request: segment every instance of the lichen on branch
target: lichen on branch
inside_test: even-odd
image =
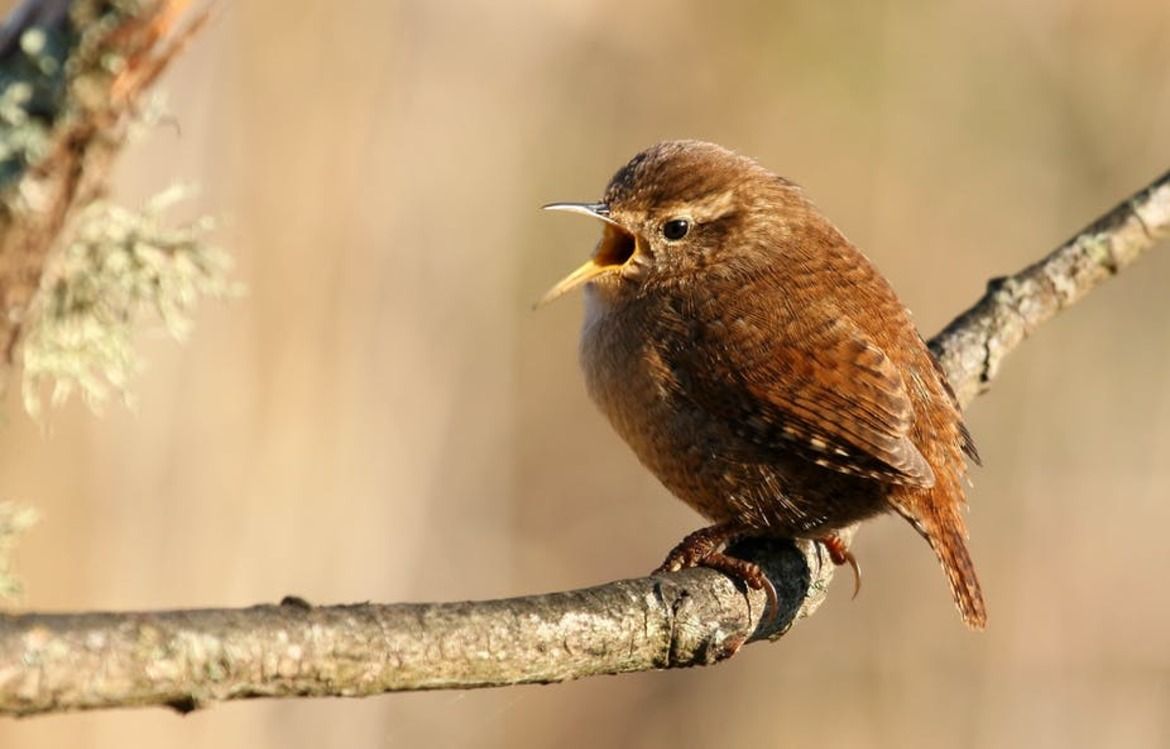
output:
[[[204,297],[222,298],[238,291],[230,279],[231,257],[205,240],[213,222],[206,218],[170,227],[164,217],[166,208],[189,191],[176,187],[155,198],[139,212],[104,201],[96,201],[80,212],[65,247],[56,255],[30,308],[23,341],[23,393],[26,410],[35,415],[41,411],[44,391],[51,391],[50,402],[57,406],[77,391],[93,407],[100,407],[113,392],[129,400],[128,382],[141,366],[133,339],[144,318],[154,313],[174,339],[183,339],[190,330],[193,308]]]
[[[0,352],[0,369],[24,364],[24,402],[29,411],[39,411],[46,390],[56,404],[78,391],[92,404],[101,404],[113,391],[126,395],[129,379],[139,366],[132,339],[136,324],[152,309],[172,333],[180,337],[189,326],[192,307],[201,298],[229,293],[227,255],[206,243],[207,221],[168,227],[161,209],[176,194],[171,190],[140,211],[119,207],[108,198],[110,168],[136,126],[149,118],[153,84],[208,16],[200,13],[183,29],[175,32],[175,22],[189,0],[28,0],[14,11],[0,33]]]
[[[15,575],[12,568],[12,555],[17,539],[37,522],[38,514],[33,508],[10,501],[0,501],[0,601],[14,598],[22,592],[22,583]]]

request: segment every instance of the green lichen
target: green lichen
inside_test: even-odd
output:
[[[11,557],[17,538],[38,521],[36,510],[8,501],[0,502],[0,599],[13,599],[22,592],[22,585],[18,578],[13,574]]]
[[[229,279],[230,255],[205,241],[213,222],[205,218],[173,227],[163,219],[166,208],[190,192],[177,187],[158,196],[139,212],[99,200],[80,213],[70,240],[54,260],[31,309],[23,345],[25,408],[35,416],[42,411],[45,392],[53,405],[60,405],[76,392],[95,410],[115,394],[130,403],[129,383],[141,364],[132,339],[144,319],[154,317],[175,339],[183,339],[190,330],[192,310],[201,298],[221,298],[239,293],[239,287]]]

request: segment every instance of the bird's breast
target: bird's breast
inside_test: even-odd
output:
[[[587,289],[585,318],[581,336],[580,358],[589,394],[621,435],[641,454],[638,445],[668,426],[669,398],[661,367],[653,367],[657,343],[654,326],[650,324],[654,311],[647,309],[645,304],[613,304],[591,289]]]
[[[652,299],[614,305],[594,294],[587,294],[586,313],[581,342],[581,362],[590,396],[638,458],[671,491],[706,516],[716,518],[725,514],[721,493],[711,491],[710,466],[720,443],[730,438],[725,426],[711,419],[686,397],[677,373],[672,370],[669,353],[671,349],[686,344],[677,319],[673,319],[669,306],[657,306]]]

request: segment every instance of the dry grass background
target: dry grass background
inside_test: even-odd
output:
[[[48,610],[247,605],[295,592],[315,602],[481,598],[567,588],[645,572],[698,520],[643,472],[587,402],[575,363],[579,300],[531,314],[528,304],[591,249],[597,230],[587,221],[539,214],[543,201],[594,198],[623,160],[654,140],[693,135],[742,149],[806,186],[832,218],[885,269],[929,335],[980,293],[987,278],[1023,266],[1170,165],[1170,6],[1163,2],[795,3],[251,1],[230,3],[164,81],[176,122],[131,149],[119,170],[120,197],[134,203],[179,179],[204,186],[195,209],[224,217],[219,241],[236,251],[248,298],[203,307],[193,339],[182,348],[149,331],[141,339],[151,367],[138,379],[139,414],[115,406],[99,419],[75,405],[51,417],[48,435],[18,412],[18,393],[9,393],[0,434],[0,495],[36,504],[45,518],[18,550],[28,608]],[[858,539],[867,587],[853,603],[844,580],[814,620],[717,668],[493,691],[399,695],[361,701],[266,701],[224,705],[182,718],[157,709],[0,722],[2,747],[638,746],[1165,746],[1170,744],[1170,548],[1163,538],[1170,512],[1170,251],[1160,250],[1029,341],[969,417],[987,463],[972,494],[973,547],[990,601],[991,630],[979,637],[962,629],[930,552],[900,520],[873,522]]]

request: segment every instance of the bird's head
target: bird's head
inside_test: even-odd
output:
[[[584,284],[607,296],[635,295],[649,286],[678,282],[720,261],[729,248],[734,251],[760,244],[764,232],[775,228],[768,218],[769,206],[777,207],[777,201],[803,200],[794,184],[777,177],[752,160],[717,145],[699,141],[685,140],[660,143],[639,153],[613,176],[600,203],[552,203],[544,208],[588,215],[604,222],[602,237],[589,260],[550,289],[537,305],[545,304]]]

